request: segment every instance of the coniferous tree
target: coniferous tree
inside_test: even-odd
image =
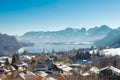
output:
[[[10,65],[10,63],[7,57],[5,63],[6,66]]]
[[[28,52],[25,50],[24,49],[23,55],[28,55]]]
[[[12,58],[12,63],[11,64],[13,65],[19,63],[20,63],[19,55],[18,54],[14,54]]]
[[[36,60],[33,56],[31,59],[31,63],[29,69],[30,71],[34,71],[34,70],[36,67]]]

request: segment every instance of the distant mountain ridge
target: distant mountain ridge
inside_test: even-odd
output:
[[[95,45],[98,47],[103,47],[104,48],[108,46],[109,47],[120,47],[120,28],[116,28],[118,29],[114,29],[109,32],[106,36],[106,37],[95,42]]]
[[[35,43],[43,43],[58,42],[89,42],[98,40],[104,38],[112,29],[105,25],[101,25],[103,26],[91,28],[87,30],[86,28],[77,29],[71,28],[69,27],[63,30],[55,31],[45,31],[47,32],[41,31],[37,31],[39,32],[34,31],[28,32],[23,35],[24,36],[19,37],[20,42],[21,41],[26,41],[24,40],[29,41]]]
[[[88,31],[88,33],[91,35],[95,35],[100,36],[98,35],[102,36],[100,35],[105,35],[111,31],[112,29],[105,25],[100,26],[102,27],[98,27],[90,28]]]
[[[14,53],[18,51],[18,49],[22,47],[21,42],[20,44],[14,36],[10,36],[6,34],[1,34],[0,32],[0,54],[2,55],[12,53]]]

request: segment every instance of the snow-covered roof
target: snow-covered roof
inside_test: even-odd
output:
[[[27,70],[26,72],[27,74],[37,76],[32,72]]]
[[[5,61],[1,60],[0,61],[1,63],[5,63]]]
[[[11,70],[14,70],[12,71],[17,70],[12,66],[10,66]]]
[[[98,50],[99,49],[94,49],[94,53],[97,54]],[[93,54],[93,50],[89,51],[91,53],[89,54]]]
[[[64,68],[68,66],[66,65],[63,64],[63,65],[56,66],[59,68]]]
[[[89,71],[93,73],[98,74],[99,73],[99,69],[96,67],[92,67]]]
[[[4,66],[4,64],[6,61],[7,58],[10,63],[12,62],[12,58],[7,56],[2,56],[4,57],[0,57],[0,61],[2,64],[0,65]]]
[[[109,68],[115,72],[119,73],[120,75],[120,69],[116,68],[112,66]]]
[[[111,70],[118,75],[120,75],[120,69],[117,68],[112,66],[109,66],[105,67],[99,70],[102,71],[106,69],[110,69]]]
[[[40,71],[39,74],[41,77],[46,77],[48,74],[42,71]]]
[[[102,71],[109,68],[109,66],[107,66],[105,67],[100,69],[100,71]]]
[[[62,62],[54,62],[55,65],[61,65],[65,63]]]
[[[8,70],[4,68],[2,69],[6,72],[10,72],[12,70]]]
[[[0,56],[0,60],[4,60],[8,58],[8,59],[12,59],[11,58],[6,56],[2,56],[1,58]]]
[[[8,58],[10,58],[6,56],[1,57],[5,59]]]
[[[18,74],[21,76],[19,77],[21,77],[25,80],[25,76],[24,75],[26,74],[23,73]]]
[[[63,64],[64,65],[57,65],[59,66],[56,66],[64,71],[68,71],[67,72],[71,70],[72,70],[72,68],[68,66]]]
[[[100,71],[97,67],[93,67],[91,68],[86,72],[81,75],[86,76],[88,76],[92,74],[92,73],[99,74],[99,70]]]
[[[27,55],[22,56],[27,59],[31,59],[31,57]]]
[[[28,67],[29,65],[26,63],[22,62],[22,66],[24,66]]]
[[[83,76],[89,76],[91,74],[87,72],[86,72],[81,75]]]
[[[76,66],[77,67],[82,65],[80,64],[70,64],[70,66]]]
[[[23,73],[19,73],[19,76],[23,78],[25,80],[28,80],[29,79],[29,76],[35,77],[36,75],[33,73],[29,71],[26,71],[26,73],[21,72]],[[28,79],[27,79],[27,78],[28,78]]]
[[[58,80],[52,77],[49,77],[45,80]]]
[[[70,67],[66,67],[61,69],[67,72],[73,69]]]
[[[28,59],[31,60],[29,59],[35,58],[35,56],[23,55],[19,57],[22,57],[20,58]]]

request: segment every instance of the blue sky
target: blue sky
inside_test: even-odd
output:
[[[120,0],[0,0],[0,32],[14,35],[21,35],[29,31],[51,31],[64,29],[67,27],[79,28],[84,27],[88,28],[96,26],[107,25],[113,28],[116,28],[120,26]]]

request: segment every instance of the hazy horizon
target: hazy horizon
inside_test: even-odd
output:
[[[112,28],[116,28],[120,26],[119,20],[120,22],[120,15],[119,17],[120,12],[119,10],[120,4],[119,6],[120,1],[118,0],[0,0],[0,28],[1,26],[0,32],[2,33],[6,33],[12,35],[21,35],[29,31],[55,31],[62,30],[68,27],[77,28],[81,29],[80,28],[84,27],[88,29],[96,26],[106,25]]]
[[[86,27],[78,27],[80,28],[76,27],[71,27],[73,26],[69,27],[66,27],[62,29],[54,30],[32,30],[24,32],[20,34],[13,34],[15,33],[11,34],[4,32],[2,33],[1,31],[0,33],[3,34],[7,34],[13,36],[21,36],[28,32],[42,32],[40,31],[47,32],[51,31],[49,32],[58,31],[64,30],[68,28],[79,29],[86,28],[86,30],[97,27],[101,27],[102,25],[101,26],[97,26],[89,27],[90,28]],[[120,27],[113,28],[107,25],[105,25],[112,29],[116,29]]]

